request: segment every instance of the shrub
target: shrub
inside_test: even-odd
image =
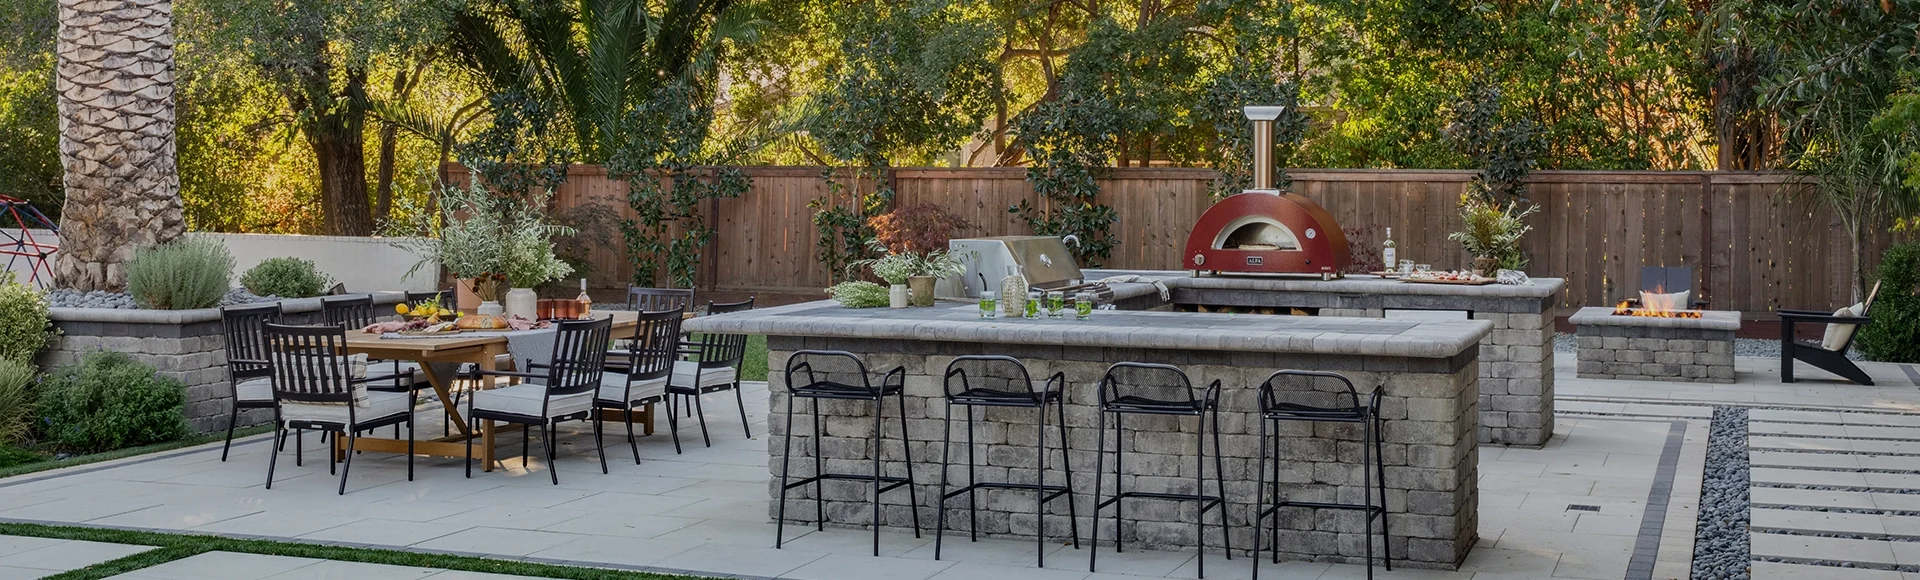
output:
[[[165,244],[139,249],[125,265],[129,293],[142,308],[174,310],[215,307],[230,289],[229,282],[234,263],[230,254],[219,241],[205,238],[189,237]]]
[[[31,450],[12,446],[0,445],[0,469],[21,465],[40,462],[47,458],[43,455]]]
[[[320,272],[312,261],[293,257],[282,257],[265,260],[244,273],[240,279],[241,285],[254,295],[287,298],[304,298],[318,296],[324,293],[334,280]]]
[[[29,363],[38,351],[45,346],[50,337],[48,308],[49,304],[42,293],[30,286],[9,281],[0,285],[0,358]]]
[[[87,355],[77,364],[59,367],[49,373],[40,387],[39,409],[43,418],[44,442],[71,453],[92,453],[178,439],[188,435],[189,429],[183,415],[184,385],[178,380],[156,375],[153,368],[140,363],[123,353],[102,351]]]
[[[1916,296],[1916,289],[1920,287],[1920,241],[1894,245],[1886,251],[1878,268],[1879,292],[1870,312],[1873,322],[1861,329],[1855,344],[1868,359],[1877,361],[1911,363],[1920,362],[1920,296]]]
[[[905,206],[869,219],[868,224],[875,232],[876,239],[890,253],[905,253],[924,254],[948,249],[950,239],[954,233],[973,229],[974,225],[962,217],[937,206],[923,203]]]
[[[38,372],[32,364],[22,361],[0,358],[0,448],[24,441],[30,433],[34,407],[33,392],[29,387]]]

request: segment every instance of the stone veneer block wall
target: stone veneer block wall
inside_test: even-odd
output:
[[[770,494],[777,499],[781,464],[787,453],[784,415],[789,401],[782,370],[795,349],[832,349],[861,353],[873,374],[904,366],[907,446],[901,447],[898,402],[888,399],[883,412],[881,454],[884,473],[899,476],[909,467],[902,453],[911,451],[922,525],[930,532],[936,523],[944,402],[941,375],[955,355],[1003,354],[1023,359],[1037,382],[1058,371],[1067,374],[1068,465],[1072,470],[1083,539],[1098,525],[1103,543],[1116,537],[1110,509],[1098,522],[1091,518],[1097,418],[1095,383],[1112,362],[1126,360],[1174,364],[1186,370],[1198,388],[1216,379],[1223,381],[1221,424],[1229,532],[1237,552],[1252,546],[1259,426],[1255,409],[1258,385],[1279,368],[1310,368],[1340,372],[1352,379],[1362,396],[1383,385],[1384,448],[1393,551],[1398,565],[1454,569],[1477,540],[1478,349],[1441,359],[1286,354],[772,336],[770,346]],[[1356,425],[1281,423],[1279,464],[1282,495],[1296,500],[1358,502],[1362,500],[1360,430]],[[1129,490],[1191,492],[1197,427],[1193,417],[1127,417],[1125,484]],[[869,402],[829,401],[820,405],[825,435],[816,464],[807,402],[795,413],[792,474],[797,478],[815,473],[818,466],[839,473],[870,473],[874,451],[867,441],[874,428]],[[975,424],[981,480],[1032,483],[1036,475],[1034,411],[1000,408],[984,410]],[[1279,548],[1286,558],[1360,562],[1365,548],[1364,521],[1353,511],[1294,509],[1282,515]],[[1183,502],[1129,501],[1120,538],[1128,548],[1190,549],[1195,543],[1194,510]],[[979,493],[981,534],[993,537],[1033,539],[1037,529],[1031,492],[985,491]],[[870,522],[870,486],[831,481],[824,486],[826,519],[835,526],[862,526]],[[909,532],[913,516],[906,492],[897,490],[882,496],[881,525]],[[810,525],[815,516],[812,486],[789,490],[788,523]],[[965,422],[956,418],[950,475],[957,486],[965,481]],[[1047,505],[1046,535],[1063,542],[1069,540],[1065,499]],[[1048,483],[1065,482],[1050,409]],[[949,502],[949,534],[969,531],[964,497]],[[1223,542],[1216,514],[1209,512],[1206,545],[1217,550]],[[1211,491],[1213,467],[1209,459],[1205,489]],[[777,502],[769,502],[769,514],[777,517]],[[1102,571],[1118,571],[1117,560]]]
[[[1536,278],[1534,286],[1463,286],[1416,284],[1358,276],[1336,281],[1235,277],[1182,278],[1171,281],[1175,303],[1242,306],[1318,308],[1321,316],[1382,318],[1388,310],[1468,311],[1473,319],[1492,322],[1494,331],[1480,343],[1479,380],[1480,443],[1528,446],[1544,445],[1554,431],[1554,390],[1553,307],[1565,280],[1553,278]]]
[[[1577,374],[1580,378],[1649,380],[1718,383],[1733,383],[1735,378],[1733,349],[1735,333],[1740,327],[1739,313],[1731,311],[1705,311],[1700,319],[1615,316],[1612,308],[1586,307],[1569,319],[1575,325],[1578,344]]]
[[[158,374],[180,380],[185,385],[186,399],[183,411],[191,427],[199,433],[226,430],[234,397],[227,373],[225,343],[219,309],[167,311],[123,309],[52,308],[49,315],[59,332],[36,358],[42,369],[77,362],[87,354],[107,350],[125,353],[140,362],[154,367]],[[317,323],[319,298],[281,301],[286,323],[295,324]],[[270,410],[252,409],[240,413],[239,425],[262,424],[272,419]],[[401,293],[379,293],[374,295],[376,304],[392,304],[402,299]]]

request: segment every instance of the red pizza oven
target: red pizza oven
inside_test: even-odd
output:
[[[1348,242],[1341,227],[1325,209],[1305,197],[1272,188],[1272,123],[1285,109],[1280,106],[1254,106],[1243,109],[1255,127],[1254,176],[1253,188],[1222,200],[1206,210],[1191,230],[1183,255],[1183,268],[1200,273],[1234,273],[1342,275],[1351,260]]]

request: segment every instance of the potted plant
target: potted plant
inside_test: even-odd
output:
[[[911,306],[924,307],[932,306],[935,299],[935,284],[938,279],[963,274],[965,270],[965,264],[950,252],[943,250],[934,250],[918,256],[917,273],[906,280]]]
[[[545,195],[529,199],[494,195],[475,179],[467,188],[447,186],[438,195],[439,212],[414,212],[415,222],[388,225],[387,233],[406,237],[398,245],[411,250],[422,259],[406,275],[410,276],[429,264],[439,264],[458,280],[460,289],[473,293],[479,303],[472,309],[482,315],[501,315],[507,311],[500,301],[511,285],[530,289],[535,284],[565,276],[572,269],[553,257],[551,236],[569,233],[569,228],[548,224],[544,215]],[[525,315],[531,318],[534,308],[527,308]]]
[[[1538,210],[1537,206],[1520,210],[1517,202],[1502,205],[1481,195],[1464,194],[1460,203],[1460,215],[1463,221],[1463,230],[1449,234],[1449,239],[1462,243],[1473,259],[1474,270],[1478,275],[1492,277],[1498,269],[1523,269],[1527,263],[1519,244],[1520,240],[1531,228],[1523,222],[1525,217]]]
[[[871,261],[869,267],[873,274],[890,284],[889,293],[889,305],[893,308],[905,308],[909,306],[909,293],[907,282],[909,278],[916,275],[920,270],[919,257],[908,253],[893,253]]]
[[[891,254],[902,254],[910,256],[917,262],[915,270],[906,281],[911,304],[915,306],[929,306],[933,304],[935,283],[939,278],[963,273],[964,266],[947,254],[950,238],[956,232],[970,229],[974,226],[963,218],[938,206],[927,204],[914,204],[901,207],[870,219],[867,224],[874,229],[876,249]]]
[[[503,223],[500,271],[512,288],[504,294],[506,315],[532,320],[538,317],[538,295],[534,287],[566,277],[573,272],[572,266],[557,257],[552,237],[572,235],[571,228],[550,224],[540,209],[545,206],[545,195],[525,203],[516,204]]]

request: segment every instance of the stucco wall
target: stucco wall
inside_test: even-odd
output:
[[[419,260],[408,250],[392,246],[394,238],[260,234],[192,233],[191,235],[212,237],[223,242],[235,258],[234,282],[237,286],[239,276],[262,261],[276,257],[298,257],[314,261],[320,270],[345,285],[348,292],[407,291],[434,290],[438,276],[435,268],[425,268],[411,277],[402,278]],[[30,278],[29,265],[25,257],[9,260],[8,268],[23,282]],[[32,230],[35,242],[58,245],[58,236],[46,230]]]

